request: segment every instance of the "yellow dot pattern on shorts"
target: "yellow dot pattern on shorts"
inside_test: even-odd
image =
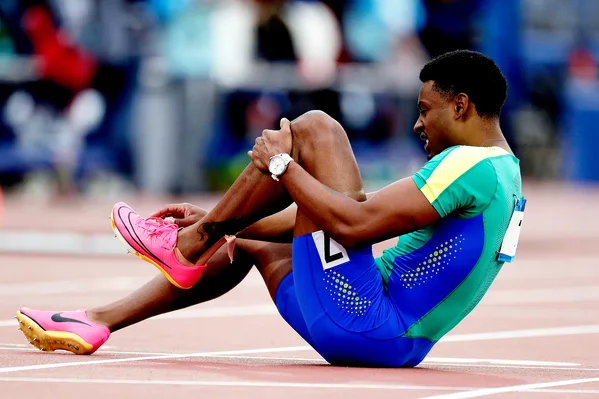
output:
[[[327,270],[322,280],[326,282],[325,289],[341,309],[345,310],[349,313],[359,316],[363,316],[372,303],[368,298],[359,296],[356,292],[354,287],[349,283],[346,277],[335,271]]]
[[[461,234],[450,239],[434,248],[431,253],[426,256],[411,270],[407,271],[400,275],[401,281],[404,288],[412,289],[422,285],[439,275],[452,261],[457,259],[459,252],[463,250],[463,243],[465,239]]]

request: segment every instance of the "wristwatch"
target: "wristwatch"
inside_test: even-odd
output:
[[[288,165],[293,159],[291,156],[285,153],[281,153],[273,156],[270,158],[268,168],[272,178],[277,181],[279,181],[279,177],[287,171]]]

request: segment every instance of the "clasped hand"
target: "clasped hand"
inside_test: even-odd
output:
[[[284,117],[280,122],[280,130],[264,130],[261,136],[256,138],[254,147],[248,153],[248,155],[254,165],[261,171],[268,174],[268,167],[270,159],[273,156],[282,153],[290,154],[292,147],[292,137],[290,125],[290,121]]]

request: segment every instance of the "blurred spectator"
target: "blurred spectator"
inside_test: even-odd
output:
[[[257,44],[256,53],[257,58],[269,62],[296,62],[297,58],[291,33],[283,18],[282,10],[285,0],[255,0],[258,12],[256,30],[256,40]]]
[[[38,57],[39,74],[40,78],[50,80],[59,85],[76,92],[89,87],[98,69],[97,61],[87,52],[70,41],[66,34],[58,29],[52,17],[49,7],[40,5],[36,5],[25,10],[22,22],[26,34],[32,45],[33,54]]]

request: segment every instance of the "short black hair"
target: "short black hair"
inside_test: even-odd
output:
[[[501,110],[507,96],[507,80],[495,62],[487,56],[479,52],[467,50],[457,50],[440,55],[429,62],[420,71],[420,80],[424,83],[433,80],[436,89],[444,95],[451,98],[460,93],[465,93],[475,106],[478,113],[481,117],[499,117]]]

